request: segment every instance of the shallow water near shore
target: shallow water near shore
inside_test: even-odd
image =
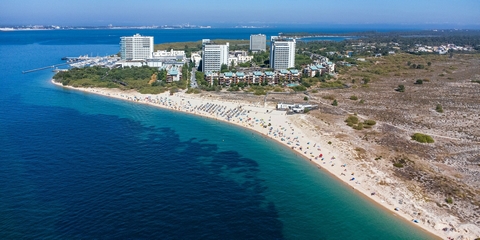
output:
[[[113,30],[91,31],[54,31],[11,33],[0,33],[1,42],[9,44],[0,44],[1,73],[0,104],[0,180],[0,239],[75,239],[79,238],[204,239],[431,239],[429,235],[371,203],[314,165],[277,143],[245,129],[214,120],[57,87],[49,82],[54,73],[48,71],[20,74],[24,70],[61,63],[60,57],[82,55],[91,53],[118,53],[119,45],[112,42],[125,32]],[[254,29],[233,32],[211,29],[204,33],[197,29],[174,33],[182,37],[177,41],[198,40],[212,34],[218,38],[247,39],[251,33],[259,33]],[[169,31],[154,32],[156,43],[174,41]],[[151,33],[134,30],[144,35]],[[283,28],[276,32],[287,32]]]

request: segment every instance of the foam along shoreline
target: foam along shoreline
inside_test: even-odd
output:
[[[239,101],[226,101],[203,96],[197,96],[180,92],[171,95],[167,92],[159,94],[141,94],[133,90],[129,91],[123,91],[119,89],[91,88],[77,88],[56,83],[52,78],[51,83],[61,87],[92,93],[114,98],[146,104],[166,109],[174,110],[206,117],[234,124],[257,132],[262,135],[273,139],[286,146],[306,159],[316,164],[318,168],[326,171],[369,199],[388,210],[396,216],[399,216],[411,223],[412,227],[419,227],[433,236],[439,238],[447,238],[445,234],[439,230],[433,228],[420,220],[417,224],[411,221],[416,218],[401,209],[394,210],[399,206],[391,205],[384,200],[386,196],[382,196],[382,190],[373,185],[362,184],[367,176],[358,173],[354,168],[349,166],[342,159],[353,158],[350,154],[336,149],[318,134],[313,133],[304,122],[305,115],[286,115],[285,111],[274,110],[275,106],[265,106],[260,102],[255,104]]]

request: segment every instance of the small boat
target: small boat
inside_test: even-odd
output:
[[[418,220],[417,219],[413,219],[414,224],[415,223],[418,223]]]
[[[395,211],[399,211],[399,208],[394,208]]]

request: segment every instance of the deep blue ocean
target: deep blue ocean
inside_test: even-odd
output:
[[[248,39],[250,34],[264,33],[268,36],[283,32],[301,32],[294,29],[190,29],[186,30],[81,30],[0,32],[0,239],[428,239],[432,237],[378,207],[288,149],[245,129],[204,118],[60,88],[49,83],[53,74],[50,70],[21,74],[25,70],[62,63],[61,58],[67,56],[115,54],[119,51],[119,37],[136,34],[155,36],[155,43],[182,41],[196,41],[203,38]]]

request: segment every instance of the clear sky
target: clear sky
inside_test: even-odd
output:
[[[220,24],[245,25],[258,24],[272,25],[279,24],[311,24],[315,23],[332,24],[359,24],[421,25],[452,26],[475,26],[480,29],[480,0],[346,0],[294,0],[242,0],[238,1],[218,0],[121,0],[0,0],[0,25],[23,25],[32,24],[55,25],[74,25],[104,26],[109,24],[118,25],[146,25],[195,24],[211,25]]]

